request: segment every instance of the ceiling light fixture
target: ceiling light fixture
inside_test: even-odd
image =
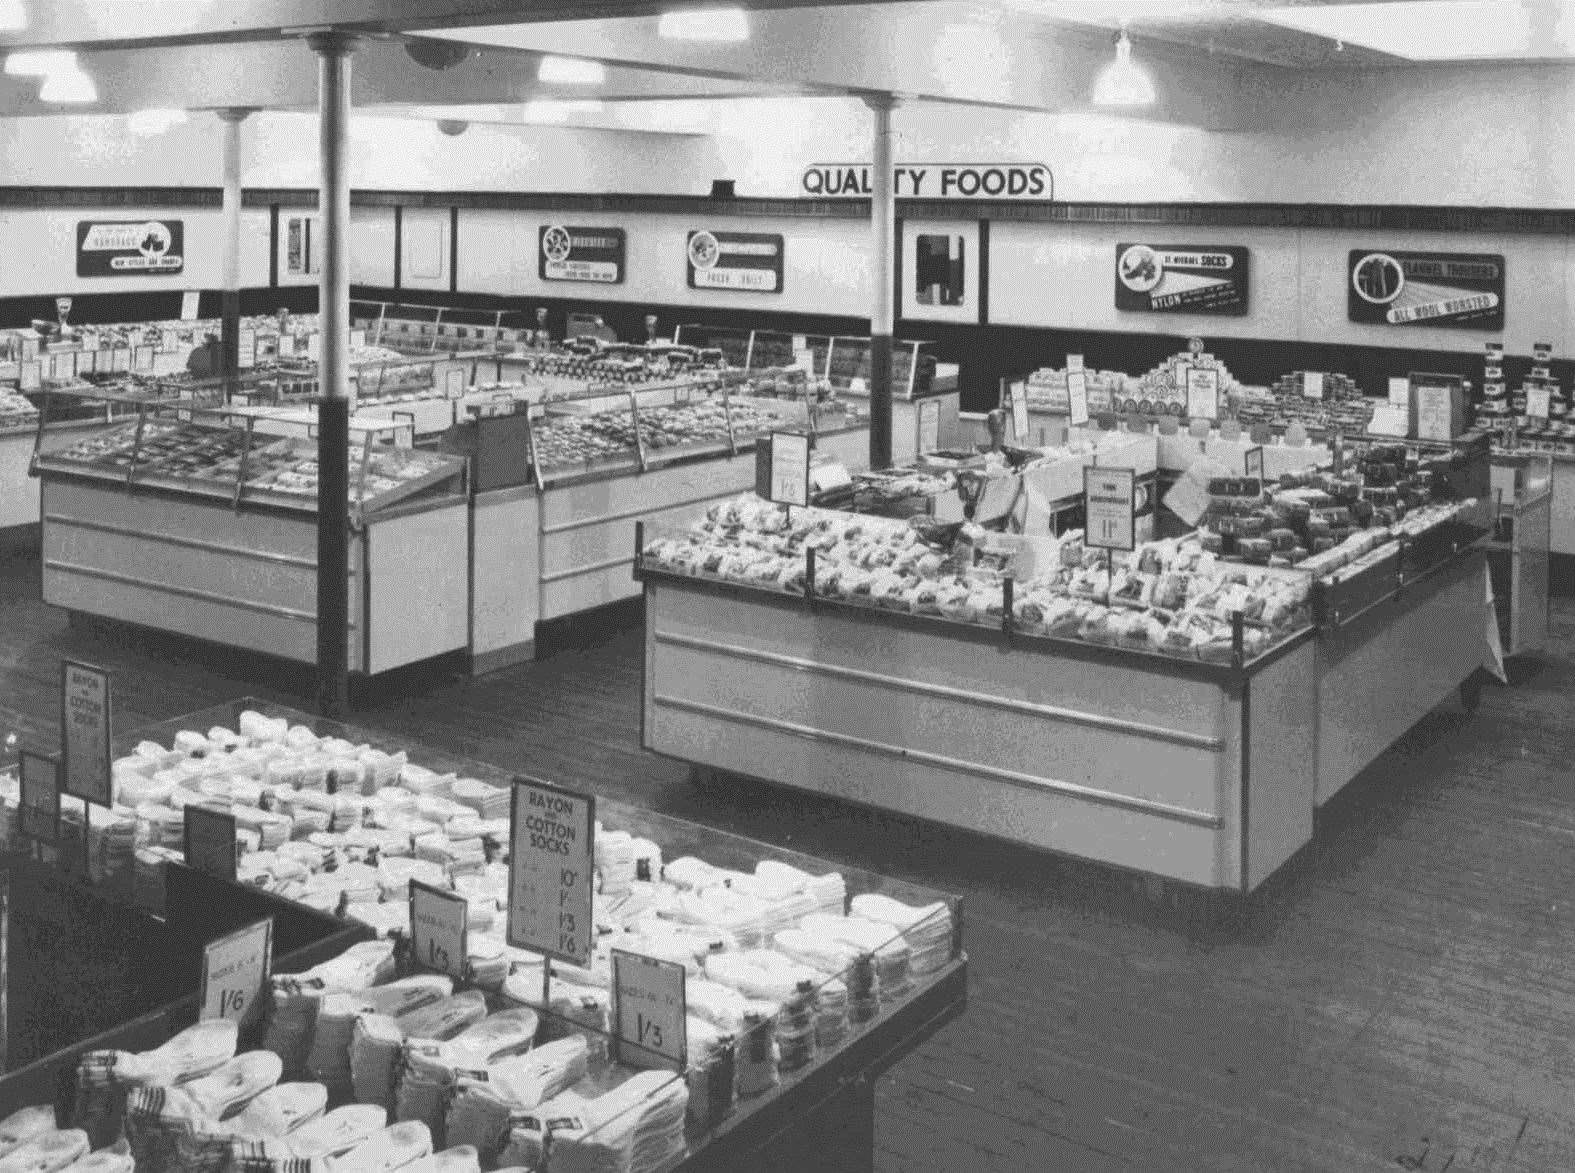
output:
[[[76,104],[97,102],[98,94],[94,82],[88,74],[77,68],[49,73],[45,78],[39,92],[39,100],[50,103],[65,103]]]
[[[155,137],[165,133],[188,120],[187,111],[180,109],[160,109],[156,108],[133,112],[128,117],[128,129],[134,135],[140,137]]]
[[[1115,59],[1101,71],[1094,85],[1092,100],[1095,105],[1105,107],[1141,107],[1153,105],[1156,100],[1155,86],[1147,71],[1132,60],[1132,47],[1124,21],[1117,37]]]
[[[78,70],[76,54],[72,51],[62,50],[35,50],[7,54],[3,69],[6,75],[43,77],[57,72]]]
[[[550,84],[596,86],[605,83],[607,75],[606,67],[600,62],[583,59],[549,55],[543,57],[539,64],[537,76],[539,81]]]
[[[666,12],[659,18],[658,35],[665,39],[705,42],[737,43],[747,41],[750,36],[748,13],[742,8],[734,7],[706,9],[683,9]]]
[[[26,10],[21,0],[0,0],[0,31],[19,31],[27,26],[27,17]]]

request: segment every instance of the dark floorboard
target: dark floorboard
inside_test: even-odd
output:
[[[878,1166],[887,1173],[927,1170],[1305,1170],[1540,1171],[1575,1169],[1575,738],[1575,602],[1557,602],[1551,652],[1518,667],[1514,688],[1489,688],[1475,717],[1447,708],[1431,714],[1319,814],[1316,841],[1236,919],[1213,917],[1102,869],[1001,845],[962,832],[761,785],[691,785],[685,767],[638,748],[641,636],[628,630],[477,681],[444,669],[359,690],[355,721],[384,731],[851,864],[961,892],[973,975],[968,1013],[883,1079],[877,1097]],[[249,694],[308,707],[310,677],[266,660],[66,618],[37,602],[38,562],[27,555],[0,555],[0,733],[51,746],[56,735],[59,660],[80,657],[114,671],[120,729]]]

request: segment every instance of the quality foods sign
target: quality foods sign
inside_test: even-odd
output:
[[[947,164],[899,165],[892,170],[895,197],[958,200],[1013,200],[1029,202],[1050,202],[1053,198],[1053,176],[1048,166],[1038,163]],[[816,164],[806,168],[801,178],[802,195],[821,198],[866,198],[872,196],[872,167],[868,164]]]
[[[142,221],[79,221],[77,225],[77,276],[82,277],[165,275],[181,273],[183,266],[183,220],[146,220]]]
[[[687,245],[688,285],[692,288],[780,294],[783,288],[784,256],[784,237],[780,234],[768,234],[696,230],[689,233]]]
[[[626,256],[626,234],[623,228],[578,227],[550,224],[539,228],[539,273],[542,280],[617,284],[623,282]]]

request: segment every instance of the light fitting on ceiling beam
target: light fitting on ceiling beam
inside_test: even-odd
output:
[[[667,39],[706,42],[737,43],[748,41],[750,34],[748,14],[742,7],[723,7],[706,9],[681,9],[663,13],[659,20],[658,31],[660,37]]]
[[[1133,61],[1131,43],[1124,20],[1117,38],[1115,59],[1101,71],[1095,82],[1091,101],[1097,106],[1130,108],[1154,105],[1156,98],[1155,86],[1147,71]]]
[[[49,103],[76,104],[97,102],[98,96],[96,86],[91,77],[79,68],[73,68],[50,73],[45,77],[39,93],[40,100]]]
[[[64,50],[37,50],[10,53],[5,57],[4,70],[6,75],[43,77],[55,72],[78,69],[75,52]]]
[[[27,13],[22,0],[0,0],[0,31],[17,31],[25,28],[27,24]]]
[[[539,63],[537,77],[540,82],[551,84],[586,86],[604,85],[607,77],[606,67],[600,62],[586,59],[547,55]]]
[[[437,129],[444,135],[450,137],[457,137],[464,134],[471,124],[466,120],[450,119],[439,119],[436,123]]]

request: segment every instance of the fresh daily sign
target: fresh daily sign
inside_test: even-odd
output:
[[[1030,202],[1051,202],[1055,183],[1049,167],[1039,163],[941,163],[920,165],[904,164],[893,168],[894,195],[898,198],[916,198],[961,200],[1016,200]],[[871,164],[813,164],[801,176],[801,195],[818,198],[870,198],[873,194]]]

